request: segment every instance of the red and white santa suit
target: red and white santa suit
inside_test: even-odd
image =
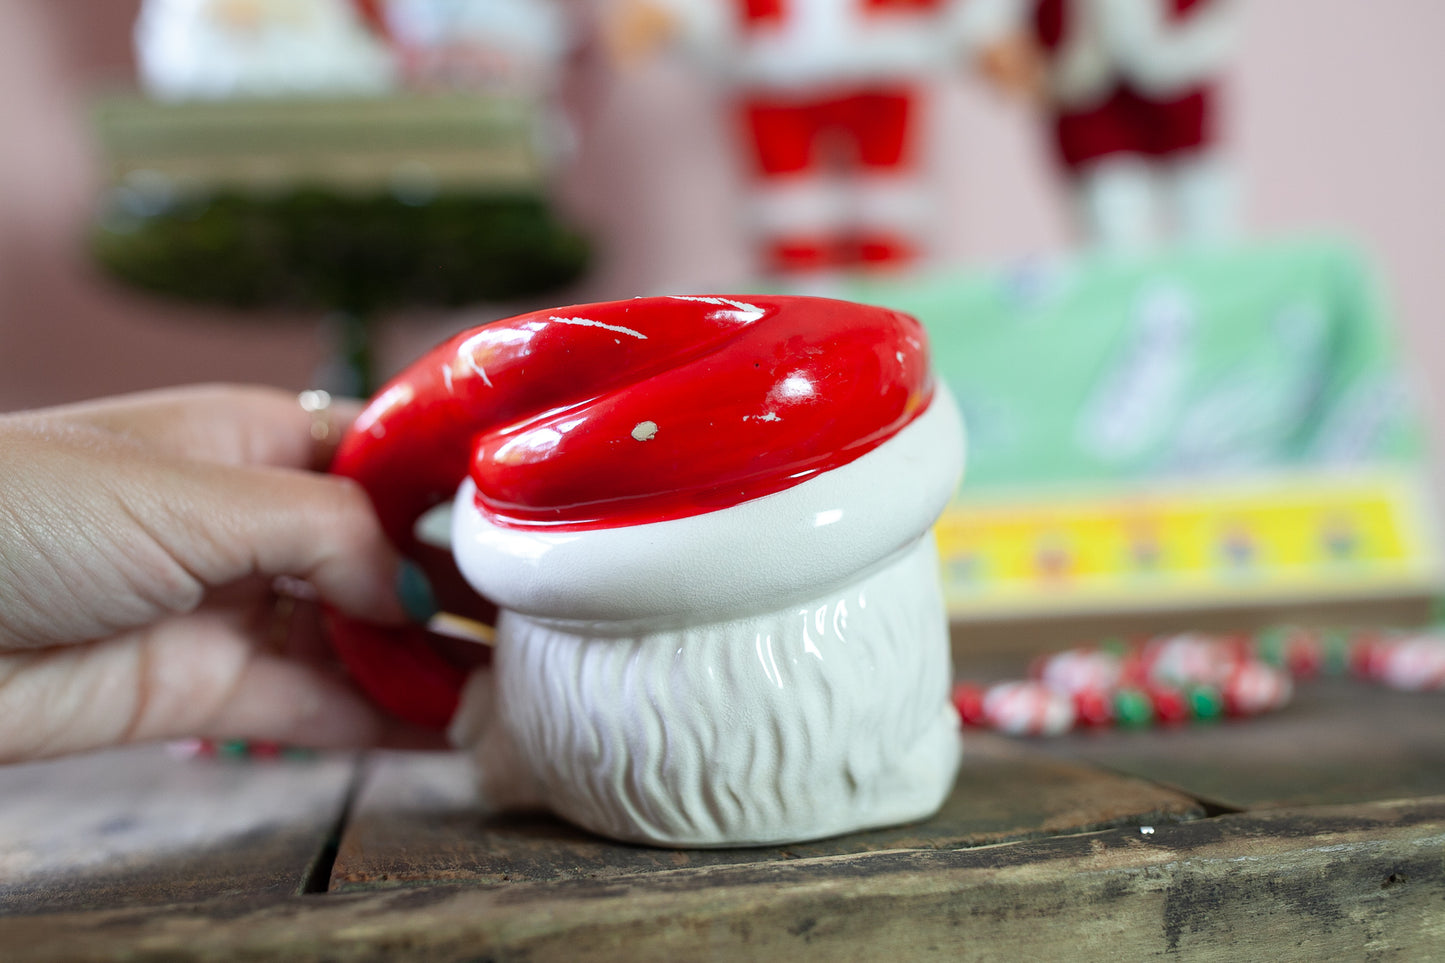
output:
[[[1150,244],[1168,219],[1178,237],[1189,240],[1215,240],[1233,233],[1236,204],[1229,172],[1217,145],[1217,80],[1234,49],[1240,9],[1238,0],[1034,0],[1030,27],[1048,62],[1048,95],[1053,108],[1053,133],[1058,159],[1078,185],[1081,220],[1092,240],[1105,247],[1132,248]]]
[[[662,0],[662,6],[674,15],[693,54],[710,65],[732,90],[756,182],[753,225],[764,266],[780,273],[862,265],[903,265],[919,255],[927,212],[919,180],[922,98],[928,81],[978,45],[1004,32],[1015,14],[1016,0]]]

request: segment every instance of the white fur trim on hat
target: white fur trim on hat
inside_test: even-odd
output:
[[[503,608],[545,620],[598,622],[619,633],[756,614],[823,593],[896,556],[928,530],[956,489],[963,466],[962,425],[953,399],[941,384],[927,410],[892,438],[852,462],[787,489],[719,511],[683,518],[633,526],[567,531],[506,527],[493,523],[476,507],[474,483],[464,482],[453,505],[452,548],[460,570],[471,585]]]

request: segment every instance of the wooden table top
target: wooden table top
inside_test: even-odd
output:
[[[1291,707],[1269,717],[1162,731],[1098,732],[1034,741],[970,734],[967,765],[942,813],[925,823],[782,848],[676,851],[610,843],[542,816],[484,819],[474,813],[466,763],[454,755],[381,753],[267,761],[181,760],[154,746],[0,770],[0,960],[139,959],[429,960],[758,958],[847,960],[902,959],[1220,959],[1423,958],[1445,955],[1445,695],[1406,695],[1346,680],[1305,683]]]

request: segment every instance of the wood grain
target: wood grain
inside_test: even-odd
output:
[[[335,828],[355,772],[354,756],[250,762],[174,758],[154,745],[48,762],[0,767],[0,913],[7,914],[165,903],[223,896],[285,895],[299,892]]]
[[[485,818],[477,814],[466,758],[454,755],[383,755],[372,762],[342,841],[331,879],[334,891],[445,881],[497,885],[581,878],[604,879],[692,867],[751,864],[899,849],[946,849],[1124,825],[1181,820],[1203,815],[1203,809],[1186,796],[1139,781],[1048,758],[1026,746],[981,734],[970,739],[968,758],[954,791],[939,814],[925,822],[782,847],[704,850],[671,850],[609,842],[544,815]]]
[[[1315,808],[1232,815],[1142,829],[1138,827],[957,850],[900,850],[724,866],[690,867],[622,878],[524,882],[511,886],[398,888],[257,902],[215,900],[177,910],[124,910],[0,921],[0,943],[15,961],[223,959],[365,961],[405,958],[435,960],[675,960],[680,958],[821,960],[1157,959],[1311,961],[1326,958],[1432,958],[1445,941],[1445,797],[1407,803]]]
[[[153,749],[0,770],[0,960],[10,961],[163,960],[672,960],[681,958],[822,960],[931,959],[1269,959],[1436,958],[1445,942],[1445,801],[1444,697],[1402,694],[1337,679],[1305,686],[1293,708],[1272,716],[1203,728],[1019,742],[974,735],[959,786],[937,818],[915,825],[773,850],[676,851],[616,845],[542,817],[485,820],[474,813],[469,772],[458,756],[377,755],[366,772],[325,893],[296,894],[341,807],[353,770],[345,758],[300,767],[179,763]],[[1248,811],[1205,816],[1192,795]]]

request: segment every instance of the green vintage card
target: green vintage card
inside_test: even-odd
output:
[[[1366,598],[1434,592],[1441,582],[1430,503],[1425,496],[1422,433],[1385,313],[1363,261],[1349,247],[1325,241],[1297,241],[1165,254],[1151,258],[1038,261],[987,272],[846,283],[838,296],[900,308],[921,318],[931,333],[936,366],[958,400],[968,430],[968,471],[957,501],[938,528],[948,599],[957,617],[1225,604],[1350,595]]]

